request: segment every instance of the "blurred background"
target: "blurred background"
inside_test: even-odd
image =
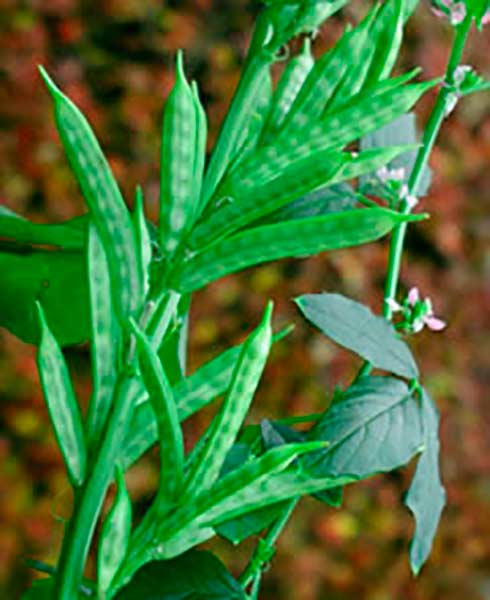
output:
[[[412,226],[402,276],[403,287],[417,286],[434,300],[436,314],[449,321],[447,330],[439,334],[422,332],[413,343],[425,382],[441,410],[442,470],[449,500],[432,555],[418,579],[411,577],[406,553],[413,523],[401,500],[412,469],[371,480],[347,489],[343,509],[331,509],[311,499],[303,500],[280,540],[276,557],[265,577],[262,598],[281,600],[391,600],[490,599],[490,310],[490,93],[466,98],[446,123],[431,161],[435,173],[432,190],[423,207],[433,214],[431,221]],[[185,48],[187,74],[198,81],[210,120],[210,148],[237,82],[253,20],[254,4],[245,0],[205,0],[164,2],[157,0],[2,0],[0,49],[0,203],[38,222],[57,222],[83,213],[83,202],[64,157],[54,128],[50,101],[35,67],[42,63],[66,93],[80,106],[95,128],[130,205],[137,182],[143,184],[150,218],[157,215],[159,132],[163,102],[172,87],[175,50]],[[386,242],[300,261],[282,261],[221,280],[197,295],[193,302],[190,350],[190,370],[239,339],[256,324],[268,297],[276,300],[276,326],[294,321],[295,333],[275,347],[254,405],[251,420],[321,411],[335,384],[346,384],[359,366],[355,358],[335,347],[300,319],[290,299],[301,293],[337,290],[379,309],[387,255]],[[70,513],[71,498],[45,410],[35,366],[35,349],[2,330],[0,336],[1,437],[0,442],[0,598],[18,598],[33,576],[24,563],[27,557],[55,563],[65,521]],[[409,23],[399,69],[422,65],[424,79],[442,75],[452,36],[449,26],[432,15],[424,2]],[[143,507],[156,483],[157,458],[151,453],[128,473],[128,485],[136,504]],[[356,1],[322,27],[314,47],[319,54],[335,40],[346,21],[356,21],[368,5]],[[465,61],[490,77],[490,30],[472,34]],[[90,395],[88,348],[81,346],[67,351],[82,404]],[[217,539],[209,544],[237,575],[245,564],[253,547],[248,541],[236,549]],[[185,426],[190,444],[194,441],[209,417],[209,411]],[[434,99],[430,94],[416,107],[420,126],[424,124]]]

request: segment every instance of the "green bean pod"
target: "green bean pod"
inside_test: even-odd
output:
[[[220,410],[216,416],[207,441],[203,447],[200,457],[194,462],[193,467],[187,474],[184,498],[191,498],[202,491],[208,489],[216,480],[229,450],[233,444],[249,408],[264,368],[270,349],[272,338],[271,325],[272,303],[269,302],[260,325],[247,340],[244,345],[234,371],[229,389]]]
[[[71,382],[69,372],[64,357],[58,344],[47,324],[41,304],[36,302],[41,334],[41,338],[37,355],[37,363],[46,403],[57,441],[66,466],[69,480],[74,488],[82,485],[85,479],[87,459],[83,427],[79,408]]]
[[[209,246],[204,251],[193,256],[173,275],[171,285],[182,293],[194,291],[228,274],[262,263],[283,258],[304,257],[328,250],[343,248],[373,241],[388,233],[395,226],[408,220],[420,220],[425,215],[414,215],[408,217],[396,212],[381,208],[366,208],[334,213],[319,217],[306,218],[248,229]]]
[[[138,263],[143,289],[143,296],[146,297],[148,293],[150,285],[150,277],[149,270],[152,257],[151,239],[145,217],[144,208],[144,200],[142,188],[137,186],[136,191],[133,218],[133,225],[135,233]]]
[[[375,28],[378,21],[378,16],[380,9],[380,5],[376,4],[355,30],[355,34],[353,33],[348,55],[346,55],[345,60],[348,66],[331,99],[327,102],[322,114],[330,112],[345,104],[351,98],[361,91],[366,83],[369,71],[376,52],[376,46],[372,38],[372,32]]]
[[[100,439],[109,413],[118,376],[117,372],[120,335],[120,331],[113,306],[110,275],[106,254],[95,225],[90,222],[88,237],[88,264],[91,320],[91,352],[92,362],[93,392],[90,400],[85,424],[87,440],[91,448],[95,447]]]
[[[132,513],[131,500],[125,486],[123,473],[120,468],[116,468],[116,478],[117,492],[112,506],[102,525],[97,558],[97,586],[98,598],[102,600],[109,597],[108,593],[115,575],[122,563],[128,550],[131,529]]]
[[[393,68],[399,53],[403,37],[403,30],[405,22],[406,10],[406,4],[405,0],[389,0],[382,5],[379,15],[372,29],[371,36],[376,49],[366,80],[366,84],[374,84],[378,81],[389,77]]]
[[[76,106],[56,86],[44,69],[40,67],[41,74],[54,100],[55,118],[62,143],[100,236],[108,258],[113,286],[113,295],[116,308],[123,319],[128,315],[137,312],[142,303],[142,286],[139,274],[135,240],[130,215],[107,161],[88,122]]]
[[[321,186],[327,185],[348,158],[340,153],[329,150],[324,152],[306,153],[302,159],[296,147],[292,147],[277,158],[270,157],[267,165],[263,165],[260,175],[252,170],[245,172],[243,168],[228,177],[221,190],[222,196],[228,200],[197,225],[188,240],[189,247],[198,250],[225,237],[230,233],[280,208],[289,202]]]
[[[173,386],[173,395],[176,400],[179,420],[181,422],[185,420],[209,404],[218,397],[225,393],[242,350],[243,345],[241,344],[225,351],[201,367],[194,373]],[[120,463],[124,469],[128,468],[147,450],[158,440],[158,434],[155,416],[150,401],[145,397],[140,397],[137,402],[125,442],[121,450]],[[277,342],[290,332],[290,326],[273,336],[273,341]]]
[[[194,174],[195,178],[195,201],[194,220],[199,217],[202,209],[201,193],[204,174],[206,157],[207,137],[208,130],[206,114],[199,97],[199,90],[196,82],[192,81],[192,86],[196,115],[196,143],[195,166],[195,170]]]
[[[160,208],[159,231],[162,249],[167,257],[171,257],[179,245],[195,214],[196,154],[196,108],[194,95],[185,77],[183,62],[183,55],[180,50],[177,56],[175,85],[166,103],[164,111],[162,134],[160,177]]]
[[[173,392],[158,356],[152,348],[150,340],[132,319],[129,323],[137,341],[139,361],[142,376],[155,414],[159,438],[160,452],[160,465],[159,502],[167,506],[175,502],[182,488],[184,464],[184,442]]]
[[[286,67],[279,81],[273,96],[271,108],[267,117],[267,121],[261,136],[260,143],[265,145],[272,140],[284,121],[294,101],[297,96],[314,64],[314,60],[311,51],[311,42],[309,38],[305,38],[304,44],[300,53],[291,60]]]

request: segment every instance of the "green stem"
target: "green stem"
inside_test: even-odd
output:
[[[283,529],[287,523],[300,498],[294,498],[288,501],[282,513],[278,518],[271,526],[264,537],[260,539],[259,544],[257,545],[251,558],[245,569],[238,579],[244,589],[248,587],[253,580],[260,574],[264,566],[269,560],[274,550],[274,546]]]
[[[114,407],[111,415],[97,456],[90,476],[76,497],[73,514],[64,537],[55,580],[54,597],[58,600],[72,600],[78,597],[78,592],[83,576],[84,567],[95,528],[103,503],[107,489],[113,477],[114,469],[134,405],[135,393],[139,387],[134,385],[134,380],[126,375],[117,385]]]
[[[444,119],[455,71],[460,63],[465,44],[471,27],[472,17],[469,13],[464,21],[457,27],[446,71],[445,80],[440,90],[423,135],[422,144],[417,155],[408,183],[409,194],[416,196],[418,191],[421,180],[436,139]],[[407,224],[403,223],[396,228],[391,239],[387,275],[382,313],[390,321],[392,317],[392,311],[387,301],[395,298],[397,291],[404,245],[407,228]],[[410,208],[404,201],[400,209],[403,214],[410,214]]]

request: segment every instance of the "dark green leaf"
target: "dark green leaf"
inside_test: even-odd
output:
[[[310,432],[308,439],[322,440],[330,444],[326,449],[302,459],[302,464],[307,471],[317,477],[349,475],[359,478],[367,477],[377,473],[390,471],[408,463],[411,458],[422,449],[423,441],[423,425],[419,405],[411,394],[406,384],[399,380],[392,378],[372,376],[362,378],[343,393],[342,400],[331,405],[324,417]]]
[[[90,337],[87,279],[85,258],[82,252],[37,250],[28,247],[20,248],[0,249],[0,324],[25,342],[34,344],[38,343],[39,335],[34,302],[39,299],[43,306],[49,326],[60,345],[65,346],[82,342]]]
[[[0,207],[0,239],[5,239],[12,242],[35,245],[49,245],[71,250],[79,250],[83,249],[85,242],[87,218],[85,215],[64,222],[59,224],[40,224],[34,223],[9,210],[4,207]]]
[[[131,583],[116,596],[116,600],[246,600],[246,596],[238,583],[230,574],[222,563],[212,553],[192,550],[178,557],[167,561],[157,561],[150,563],[137,572]]]
[[[308,294],[295,299],[304,316],[330,338],[340,345],[354,352],[376,367],[410,379],[418,377],[418,368],[408,346],[401,340],[391,324],[384,319],[373,314],[366,306],[338,294]]]
[[[38,579],[34,581],[31,588],[22,595],[21,600],[52,600],[53,590],[53,584],[54,582],[52,578],[44,578],[42,579]]]
[[[420,398],[424,432],[423,437],[424,449],[419,458],[415,474],[404,502],[414,515],[416,523],[415,532],[410,547],[410,562],[413,573],[417,574],[429,556],[446,498],[445,491],[441,483],[439,468],[439,441],[438,436],[439,418],[437,409],[427,392],[423,390]]]

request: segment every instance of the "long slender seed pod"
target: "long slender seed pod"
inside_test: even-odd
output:
[[[306,37],[301,52],[290,61],[282,74],[274,93],[271,108],[268,115],[266,125],[262,133],[260,143],[264,145],[270,142],[283,123],[285,118],[314,64],[314,60],[311,51],[311,41]]]
[[[323,216],[307,218],[247,229],[212,245],[202,252],[189,259],[173,276],[172,284],[181,294],[194,291],[221,277],[248,267],[277,259],[310,256],[324,251],[354,246],[378,239],[393,229],[397,224],[406,221],[407,217],[397,212],[381,208],[366,208],[334,213]],[[419,220],[426,217],[423,215],[413,215],[408,220]]]
[[[185,378],[172,388],[177,405],[179,420],[183,421],[221,395],[226,392],[237,361],[241,355],[242,345],[238,345],[227,350],[204,365],[191,375]],[[146,398],[140,397],[136,406],[126,440],[121,450],[120,463],[124,469],[128,468],[147,450],[158,440],[158,434],[155,417],[150,401]],[[273,336],[273,342],[277,342],[291,331],[291,327],[288,327]]]
[[[403,37],[403,30],[405,22],[406,9],[406,4],[405,0],[390,0],[385,2],[380,11],[379,16],[372,29],[371,36],[372,43],[375,45],[376,49],[369,72],[367,76],[367,84],[373,84],[390,76],[392,70],[398,56]]]
[[[83,427],[79,408],[71,382],[67,366],[60,348],[48,326],[40,303],[36,302],[41,334],[41,339],[38,350],[37,362],[46,403],[57,441],[65,463],[70,482],[75,487],[81,486],[85,479],[87,459]]]
[[[102,525],[97,558],[97,583],[98,599],[103,600],[108,597],[108,593],[115,575],[124,560],[129,544],[131,528],[132,514],[131,500],[125,486],[123,471],[116,467],[116,477],[117,492],[112,506]]]
[[[144,208],[144,200],[142,188],[138,185],[136,189],[134,210],[133,217],[133,225],[135,232],[137,251],[137,255],[141,279],[143,287],[143,294],[145,298],[148,294],[150,283],[149,269],[152,256],[151,241],[145,217]]]
[[[271,327],[272,303],[269,302],[260,325],[245,342],[241,354],[234,371],[230,387],[222,406],[215,418],[215,424],[209,432],[209,437],[202,450],[201,456],[194,462],[193,467],[186,477],[186,488],[183,496],[190,499],[200,492],[210,487],[216,480],[229,450],[233,444],[246,415],[263,371],[270,349],[272,336]]]
[[[136,338],[139,352],[139,363],[143,379],[155,414],[159,436],[161,467],[160,473],[159,496],[158,501],[163,505],[167,506],[175,502],[181,490],[183,481],[184,455],[184,448],[183,437],[173,393],[164,370],[156,353],[152,348],[150,341],[137,325],[135,321],[131,319],[130,323],[132,331]]]
[[[90,223],[88,237],[88,264],[91,320],[91,348],[93,383],[93,392],[90,400],[85,424],[87,440],[91,449],[95,448],[99,441],[109,413],[117,380],[117,372],[120,332],[112,300],[111,282],[107,258],[95,224]]]
[[[160,182],[160,213],[159,228],[161,247],[167,257],[171,257],[179,245],[184,234],[192,221],[194,214],[196,171],[196,111],[194,95],[185,77],[182,51],[177,54],[175,85],[165,105],[163,120],[161,151]]]
[[[196,136],[195,171],[195,195],[194,204],[195,208],[194,213],[193,220],[196,220],[200,215],[202,208],[201,193],[203,181],[206,157],[207,137],[208,127],[206,114],[199,97],[199,91],[197,83],[193,80],[192,85],[192,89],[196,114]]]
[[[113,296],[115,305],[121,319],[138,311],[142,302],[142,284],[140,280],[135,239],[130,215],[107,161],[88,122],[73,102],[66,97],[57,87],[44,69],[40,66],[40,71],[54,102],[55,118],[61,140],[99,234],[108,258],[113,287]]]

